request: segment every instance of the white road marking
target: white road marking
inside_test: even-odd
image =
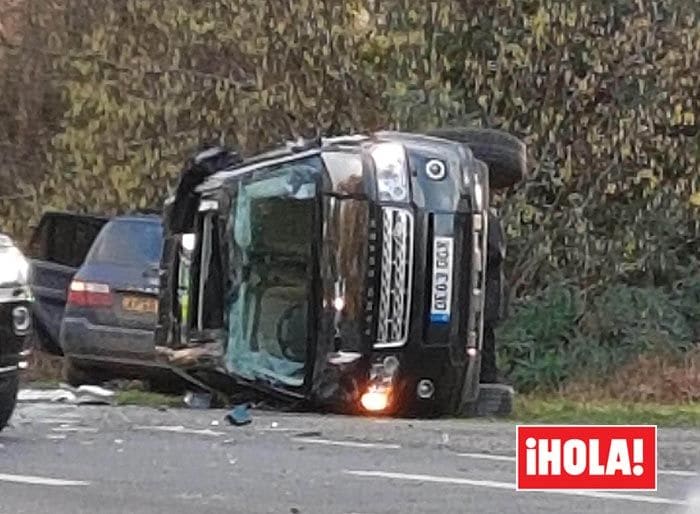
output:
[[[164,432],[197,435],[202,435],[218,437],[219,436],[225,435],[225,433],[208,429],[190,429],[183,426],[136,426],[133,430]]]
[[[402,446],[395,444],[377,443],[346,441],[333,440],[314,438],[310,438],[298,437],[291,440],[300,443],[317,444],[321,445],[336,446],[359,448],[393,449],[400,449]]]
[[[303,431],[302,429],[288,428],[266,427],[262,427],[264,428],[256,428],[255,430],[259,432],[278,432],[282,433],[287,432],[299,432]]]
[[[516,458],[513,456],[478,453],[457,453],[457,455],[461,457],[485,460],[515,462]],[[700,476],[700,473],[691,471],[677,470],[663,470],[659,469],[657,474],[662,475],[684,477],[695,477]]]
[[[19,475],[6,474],[0,473],[0,482],[8,482],[20,484],[55,486],[64,487],[87,486],[91,484],[87,481],[59,479],[35,476]]]
[[[382,478],[398,480],[471,486],[516,491],[516,484],[512,483],[484,480],[475,480],[463,478],[401,473],[374,471],[345,470],[346,474],[367,478]],[[643,503],[688,506],[688,501],[665,498],[661,497],[619,493],[578,490],[553,490],[549,491],[533,491],[528,494],[553,494],[594,498],[609,500],[619,500]],[[528,492],[521,492],[527,495]]]
[[[77,433],[97,433],[99,429],[91,427],[78,427],[62,426],[60,427],[52,428],[52,431],[56,432]]]

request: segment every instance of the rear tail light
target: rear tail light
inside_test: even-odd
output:
[[[69,289],[67,303],[76,306],[97,307],[108,307],[112,305],[112,295],[109,286],[105,284],[86,282],[74,280],[71,284]]]

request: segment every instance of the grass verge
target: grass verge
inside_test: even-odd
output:
[[[183,407],[182,396],[172,396],[154,392],[135,390],[125,390],[117,392],[116,401],[117,405],[134,405],[158,408],[162,408]]]
[[[531,396],[516,396],[514,418],[518,422],[530,423],[595,424],[650,424],[662,426],[700,427],[700,403],[663,404],[648,402],[625,402],[618,400],[585,401],[562,398],[547,398]]]

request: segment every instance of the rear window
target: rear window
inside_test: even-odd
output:
[[[149,263],[157,263],[160,259],[162,244],[162,227],[160,223],[149,221],[128,220],[130,221],[112,221],[105,226],[96,241],[87,258],[87,262],[98,263],[126,264]]]

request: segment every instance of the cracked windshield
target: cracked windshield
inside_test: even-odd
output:
[[[151,513],[337,514],[554,513],[700,514],[700,2],[696,0],[214,0],[55,0],[0,0],[0,514]]]

